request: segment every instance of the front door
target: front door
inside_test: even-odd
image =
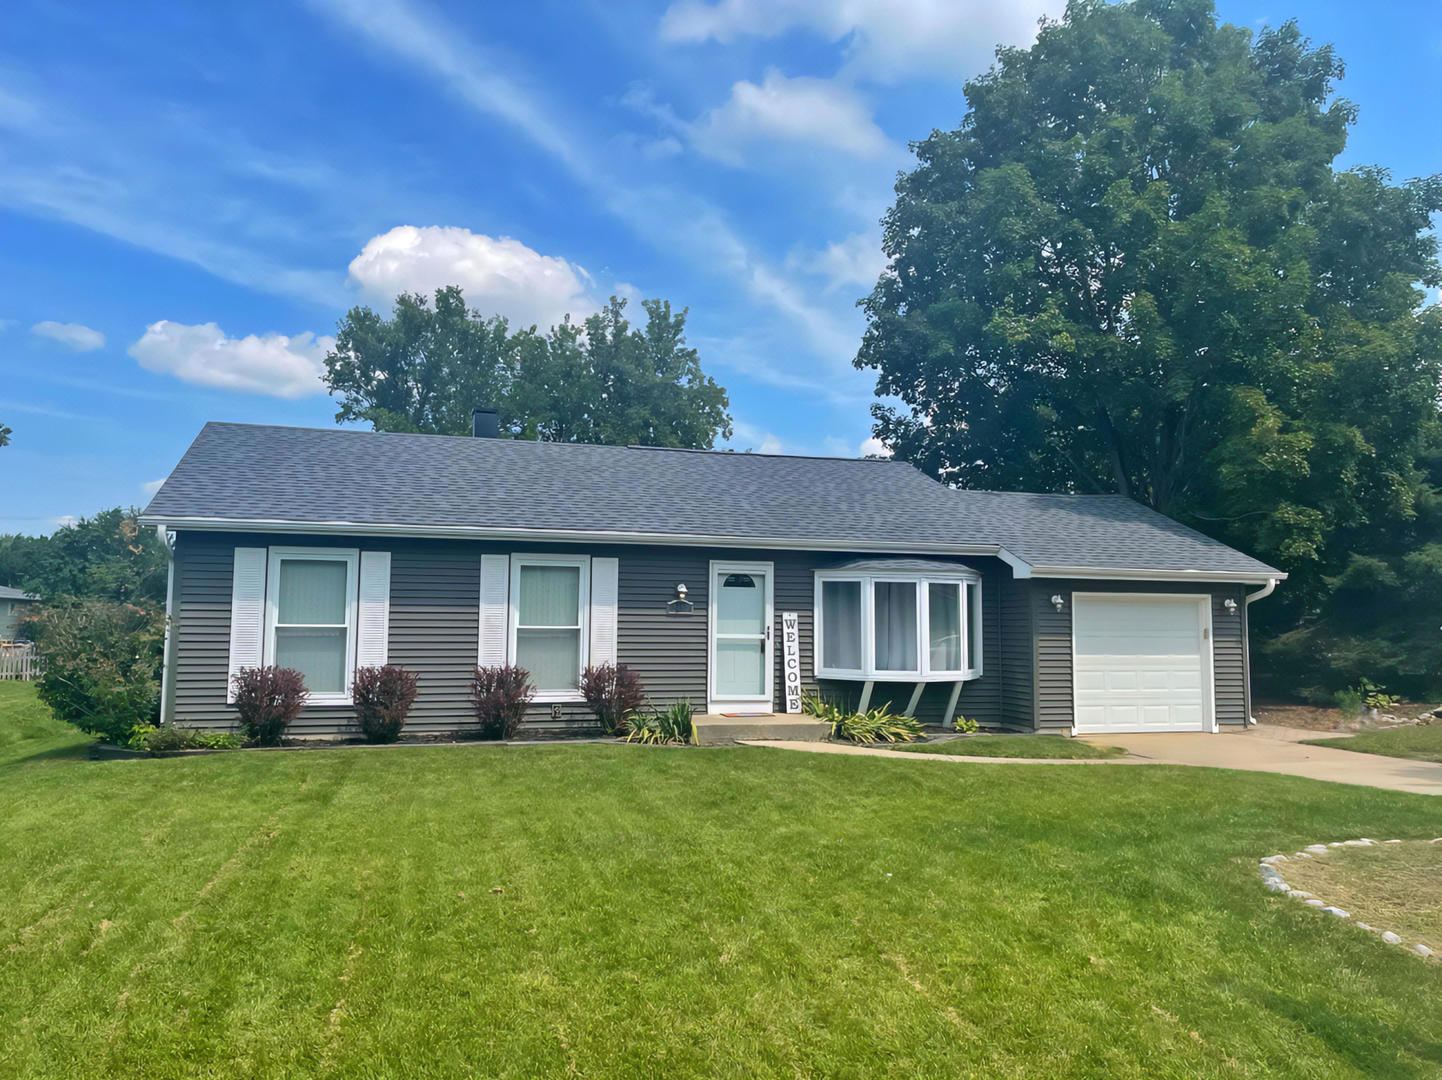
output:
[[[772,651],[773,597],[773,564],[768,562],[711,562],[709,602],[709,648],[708,711],[714,713],[768,713],[773,711],[773,666]]]

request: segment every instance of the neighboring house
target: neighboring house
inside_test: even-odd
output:
[[[16,638],[20,621],[25,615],[26,609],[39,601],[40,597],[9,586],[0,586],[0,642],[10,642]]]
[[[167,534],[172,549],[164,714],[179,723],[223,728],[236,720],[226,696],[229,677],[243,668],[274,663],[302,670],[313,696],[293,732],[329,735],[354,730],[347,688],[354,667],[391,662],[421,674],[408,730],[422,734],[472,727],[467,688],[476,665],[520,664],[539,688],[526,727],[534,736],[595,728],[574,687],[585,666],[614,660],[637,669],[658,706],[683,698],[710,713],[766,713],[785,708],[783,630],[793,615],[802,685],[943,724],[958,711],[986,727],[1066,733],[1211,730],[1248,721],[1247,607],[1283,574],[1121,496],[1010,494],[950,489],[902,462],[693,451],[208,423],[141,517]],[[477,410],[477,434],[495,432],[495,415]]]

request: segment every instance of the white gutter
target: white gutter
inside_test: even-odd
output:
[[[1167,581],[1209,583],[1269,583],[1274,589],[1278,581],[1287,576],[1276,571],[1232,572],[1161,569],[1123,569],[1104,567],[1053,565],[1032,565],[1030,576],[1038,578],[1076,578],[1151,581]]]
[[[1280,579],[1285,577],[1285,575],[1278,575],[1267,580],[1263,588],[1253,593],[1246,594],[1244,602],[1248,606],[1255,601],[1268,597],[1273,593]]]
[[[172,536],[164,525],[156,525],[156,534],[167,555],[167,588],[165,604],[165,623],[162,658],[161,703],[161,724],[172,722],[174,709],[173,696],[174,689],[172,678],[174,671],[172,652],[175,637],[172,633],[172,617],[175,581],[175,550]]]

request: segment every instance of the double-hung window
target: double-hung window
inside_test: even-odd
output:
[[[313,704],[349,704],[351,675],[355,665],[357,573],[360,553],[354,549],[274,547],[269,552],[264,657],[267,664],[294,669],[302,673]]]
[[[981,674],[981,580],[976,573],[959,567],[956,572],[915,572],[843,570],[816,572],[816,676],[823,678],[912,681],[972,679]]]
[[[588,630],[590,561],[588,557],[516,555],[511,558],[510,640],[513,663],[529,672],[537,701],[579,700],[579,677],[588,662]]]

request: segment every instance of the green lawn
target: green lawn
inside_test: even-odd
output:
[[[1126,751],[1117,747],[1098,745],[1075,739],[1050,736],[973,735],[945,741],[894,746],[890,748],[909,752],[965,756],[1008,757],[1043,759],[1099,759],[1126,755]]]
[[[1442,1072],[1442,969],[1260,887],[1256,857],[1335,837],[1442,835],[1442,800],[1274,776],[1154,766],[1107,768],[983,765],[932,768],[918,762],[758,749],[655,749],[622,746],[430,747],[232,754],[98,763],[65,758],[78,741],[41,721],[6,687],[0,721],[0,1077],[66,1077],[685,1077],[1422,1077]]]
[[[1383,731],[1367,732],[1344,738],[1308,740],[1306,744],[1333,747],[1360,752],[1438,762],[1442,762],[1442,720],[1428,725],[1408,726]]]

